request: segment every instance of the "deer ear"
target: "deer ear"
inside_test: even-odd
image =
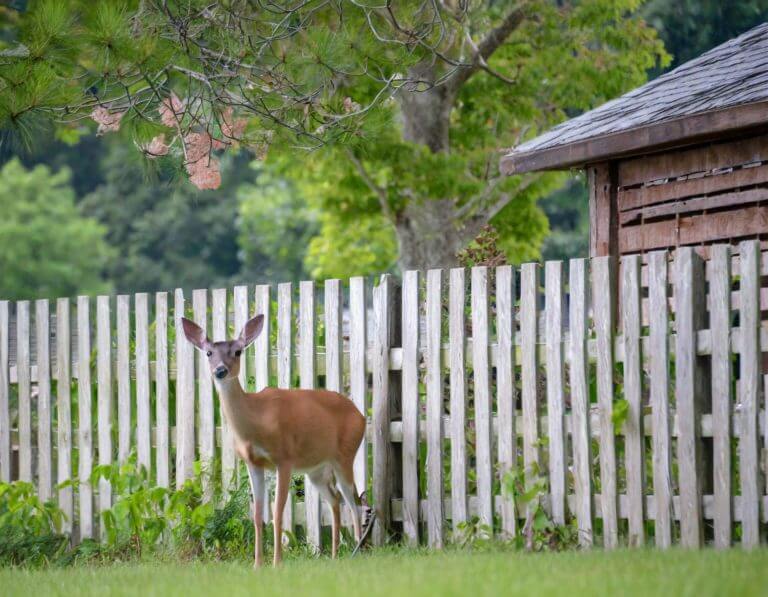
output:
[[[238,339],[243,342],[245,348],[253,342],[263,329],[264,319],[264,315],[258,315],[247,321]]]
[[[181,320],[183,331],[187,340],[200,350],[203,350],[205,345],[208,341],[206,334],[202,328],[192,321],[186,318],[182,317]]]

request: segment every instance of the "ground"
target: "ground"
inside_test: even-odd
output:
[[[341,596],[345,595],[401,597],[416,595],[471,595],[522,595],[540,597],[551,595],[659,595],[686,596],[765,595],[768,590],[768,550],[748,552],[735,549],[726,552],[656,551],[578,552],[539,554],[500,552],[452,552],[435,554],[406,552],[367,554],[334,562],[327,559],[299,559],[287,562],[279,569],[252,570],[246,563],[153,563],[86,566],[40,570],[0,570],[2,593],[9,596],[90,595],[192,596],[325,595]]]

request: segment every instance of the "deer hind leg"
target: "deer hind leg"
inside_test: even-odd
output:
[[[284,465],[277,468],[277,482],[273,515],[274,545],[273,565],[278,565],[282,560],[282,534],[283,512],[285,508],[291,477],[291,467]]]
[[[341,464],[334,465],[334,470],[338,487],[351,513],[352,517],[355,540],[356,544],[360,542],[361,536],[361,517],[359,500],[354,481],[352,461]]]
[[[330,506],[332,513],[332,559],[337,557],[339,541],[340,517],[340,505],[341,497],[334,484],[334,476],[332,467],[326,465],[320,468],[309,475],[310,480],[317,490],[320,495]]]
[[[255,539],[254,568],[262,567],[263,561],[263,522],[264,506],[265,486],[264,469],[257,467],[248,461],[247,466],[249,474],[253,500],[253,512]]]

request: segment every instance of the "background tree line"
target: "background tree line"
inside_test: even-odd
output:
[[[596,13],[572,16],[569,43],[550,43],[562,30],[551,21],[558,13],[520,25],[522,36],[536,28],[538,53],[513,83],[486,73],[473,76],[455,89],[447,121],[416,133],[407,118],[418,120],[424,107],[408,103],[446,101],[421,92],[383,108],[381,115],[370,119],[365,139],[309,152],[274,149],[266,161],[254,160],[248,151],[229,152],[221,159],[222,185],[216,190],[198,191],[173,164],[147,161],[123,136],[94,136],[90,127],[55,129],[28,149],[14,144],[10,136],[3,137],[0,171],[0,296],[11,299],[107,291],[146,291],[175,287],[209,287],[243,281],[275,281],[371,274],[410,265],[446,265],[488,221],[496,228],[499,248],[513,262],[537,258],[565,258],[586,254],[588,233],[586,192],[581,178],[556,175],[527,180],[516,177],[496,182],[485,171],[496,148],[515,143],[510,134],[529,121],[544,129],[559,118],[573,115],[641,83],[645,73],[653,77],[768,19],[768,0],[735,2],[650,0],[637,15],[656,30],[672,60],[668,63],[644,30],[617,24],[612,11],[627,12],[637,2],[583,3]],[[608,22],[613,33],[631,34],[628,44],[605,42],[616,63],[605,70],[588,71],[590,55],[564,63],[576,46],[590,39],[598,46]],[[0,49],[13,47],[22,1],[0,9]],[[557,109],[551,114],[530,99],[542,90],[535,79],[560,74],[565,67],[574,71],[546,90]],[[496,66],[506,69],[516,58],[514,32],[512,42],[498,50]],[[437,230],[435,241],[403,250],[409,233],[423,234]],[[345,91],[360,102],[373,90],[357,80]],[[451,221],[439,221],[443,211],[453,213]],[[446,197],[461,194],[461,201],[446,203]],[[479,196],[477,207],[462,201]],[[451,151],[440,146],[447,134]],[[424,250],[435,258],[426,264]],[[490,14],[499,9],[490,1]]]

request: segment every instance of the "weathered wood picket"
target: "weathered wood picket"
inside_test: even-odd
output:
[[[195,460],[217,463],[228,488],[238,470],[228,429],[222,418],[205,360],[181,336],[178,320],[183,313],[208,329],[214,341],[233,335],[254,312],[268,316],[263,334],[246,353],[241,381],[253,391],[272,384],[282,387],[326,387],[347,393],[369,419],[368,433],[355,464],[355,477],[379,511],[373,539],[379,545],[394,537],[439,548],[457,537],[473,519],[501,538],[523,533],[527,516],[541,504],[556,524],[574,520],[581,546],[656,545],[759,545],[768,524],[766,385],[768,256],[752,240],[735,247],[713,246],[705,263],[692,248],[627,257],[617,264],[609,258],[511,266],[406,273],[401,282],[388,275],[371,284],[362,278],[326,281],[321,294],[313,282],[183,292],[57,299],[53,311],[48,300],[0,302],[0,480],[34,481],[41,498],[58,500],[76,537],[98,537],[99,515],[114,499],[108,482],[88,483],[93,465],[125,460],[132,451],[157,485],[179,485],[192,474]],[[285,516],[286,529],[300,527],[309,544],[320,546],[329,514],[309,487],[303,498],[292,493]],[[521,490],[544,480],[544,489],[531,500],[520,502]],[[76,488],[56,486],[74,475],[81,481]],[[507,481],[513,473],[520,488],[509,493]]]

